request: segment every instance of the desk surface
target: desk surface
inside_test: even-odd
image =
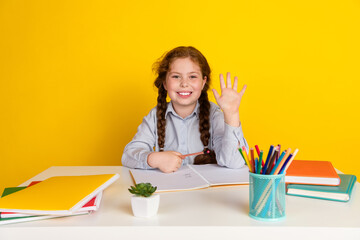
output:
[[[157,232],[156,239],[172,234],[172,239],[180,239],[197,234],[206,234],[208,239],[216,239],[227,236],[231,238],[235,235],[240,236],[250,236],[254,237],[254,233],[264,231],[275,234],[273,239],[281,239],[280,234],[291,234],[302,238],[315,235],[332,237],[337,238],[341,236],[350,239],[360,239],[360,193],[359,182],[355,185],[350,202],[346,203],[291,196],[286,196],[286,219],[278,222],[263,222],[252,219],[248,215],[248,202],[249,194],[248,185],[220,187],[189,191],[160,193],[160,206],[157,216],[150,218],[137,218],[133,216],[130,203],[131,194],[126,190],[133,184],[128,168],[117,166],[89,166],[85,167],[51,167],[21,185],[26,185],[35,180],[43,180],[51,176],[62,175],[80,175],[93,174],[120,173],[120,177],[117,181],[104,191],[102,200],[99,210],[89,215],[85,215],[5,225],[0,227],[0,239],[9,239],[24,238],[28,239],[34,234],[38,235],[34,240],[42,236],[46,236],[46,232],[52,235],[52,239],[56,238],[63,239],[67,233],[72,236],[88,234],[90,238],[102,235],[114,236],[126,234],[134,234],[151,239],[151,233]],[[42,232],[41,236],[37,232]],[[174,236],[174,231],[178,232]]]

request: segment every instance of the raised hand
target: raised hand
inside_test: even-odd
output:
[[[219,107],[223,110],[224,114],[224,118],[226,123],[237,128],[240,124],[239,115],[239,110],[240,104],[242,97],[245,92],[247,85],[244,85],[240,92],[237,91],[238,85],[238,79],[235,75],[233,86],[232,83],[230,74],[228,71],[226,79],[226,85],[222,74],[220,74],[220,80],[221,94],[220,96],[216,89],[213,89],[213,93]]]

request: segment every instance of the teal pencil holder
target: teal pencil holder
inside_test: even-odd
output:
[[[251,173],[249,175],[249,216],[257,220],[266,221],[276,221],[284,219],[286,215],[285,214],[285,173],[277,175],[267,175]]]

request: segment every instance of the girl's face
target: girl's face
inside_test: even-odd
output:
[[[174,109],[181,117],[185,117],[190,114],[195,108],[197,101],[206,82],[206,77],[203,78],[201,70],[198,64],[194,62],[189,58],[178,58],[173,61],[168,72],[166,76],[166,81],[164,82],[164,86],[167,91],[170,98],[172,102]]]

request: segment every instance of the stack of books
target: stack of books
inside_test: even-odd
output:
[[[104,174],[102,175],[70,176],[64,176],[52,177],[45,180],[32,182],[28,186],[12,187],[5,188],[0,199],[0,225],[12,223],[24,222],[45,219],[69,216],[88,214],[99,209],[103,190],[112,184],[115,180],[119,178],[119,174]]]
[[[353,187],[357,176],[349,174],[338,174],[330,161],[316,161],[294,160],[286,172],[285,181],[287,184],[287,194],[289,195],[313,198],[345,202],[349,201],[350,199]]]

